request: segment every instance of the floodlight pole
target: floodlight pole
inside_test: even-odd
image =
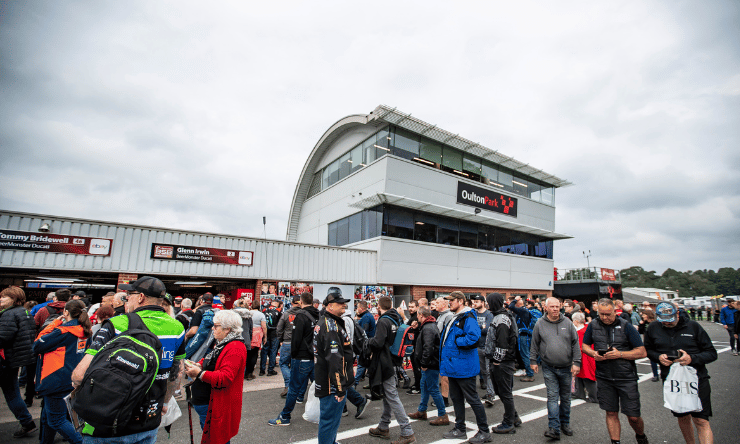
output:
[[[591,256],[592,255],[590,250],[588,250],[588,255],[584,250],[583,254],[584,256],[587,260],[588,269],[590,270],[590,261],[589,259]]]

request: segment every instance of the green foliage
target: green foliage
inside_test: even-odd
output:
[[[668,268],[661,275],[657,275],[655,271],[647,271],[637,265],[620,271],[621,279],[623,287],[644,287],[677,290],[680,297],[703,296],[711,296],[719,294],[730,295],[740,295],[740,269],[727,268],[721,268],[716,272],[712,270],[702,270],[682,272]]]

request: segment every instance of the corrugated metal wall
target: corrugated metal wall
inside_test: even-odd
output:
[[[113,239],[110,256],[105,257],[30,251],[0,250],[0,268],[20,268],[109,272],[251,279],[279,280],[283,281],[367,284],[377,284],[377,255],[375,251],[356,250],[341,248],[202,233],[74,219],[52,216],[0,211],[0,229],[38,232],[38,228],[45,222],[51,224],[51,233]],[[249,251],[255,252],[252,266],[150,259],[152,243],[159,243]]]

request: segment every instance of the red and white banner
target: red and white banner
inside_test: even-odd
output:
[[[614,270],[613,269],[609,269],[601,268],[601,275],[602,280],[609,281],[616,281],[616,275]]]
[[[249,251],[230,250],[207,247],[185,246],[180,245],[162,244],[152,243],[151,259],[193,261],[229,264],[236,265],[249,266],[253,266],[253,252]]]
[[[15,250],[22,250],[61,253],[84,255],[110,256],[113,239],[87,237],[71,235],[64,235],[34,232],[4,230],[0,230],[0,249]]]

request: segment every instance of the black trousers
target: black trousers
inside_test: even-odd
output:
[[[513,376],[515,369],[515,360],[501,362],[498,366],[491,363],[490,368],[492,375],[492,379],[495,390],[504,407],[504,414],[502,424],[507,426],[514,424],[518,414],[515,409],[514,398],[512,393],[513,387]]]
[[[25,400],[28,403],[32,403],[36,393],[35,388],[35,379],[37,367],[37,359],[33,363],[26,366],[26,377]]]
[[[413,360],[411,360],[412,367],[414,376],[414,381],[412,387],[413,389],[420,390],[421,374],[421,370],[415,364]]]
[[[465,420],[465,401],[469,404],[476,418],[476,422],[480,431],[489,433],[489,429],[485,409],[479,397],[476,387],[476,383],[477,375],[469,378],[457,378],[449,377],[449,396],[452,403],[455,415],[455,428],[461,431],[466,431]]]
[[[256,364],[257,363],[260,351],[260,348],[252,347],[247,353],[247,359],[245,369],[245,376],[250,374],[254,372]]]

